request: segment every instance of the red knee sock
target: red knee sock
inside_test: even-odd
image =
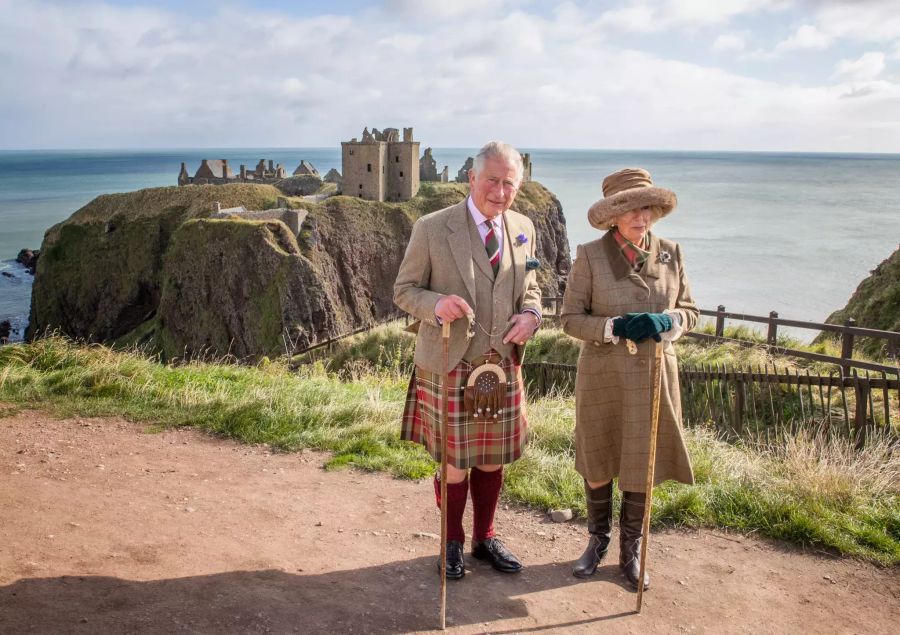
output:
[[[459,483],[447,483],[447,541],[455,540],[465,543],[465,535],[463,525],[463,520],[469,489],[469,482],[468,477]],[[439,509],[441,502],[440,492],[441,488],[439,477],[435,475],[434,482],[436,502]]]
[[[501,468],[495,471],[482,471],[474,467],[470,472],[471,490],[473,505],[474,526],[473,531],[473,541],[478,542],[495,536],[493,524],[494,516],[503,480]]]

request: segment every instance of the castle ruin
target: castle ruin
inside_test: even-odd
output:
[[[441,173],[437,173],[437,164],[432,155],[432,148],[427,146],[420,161],[419,166],[420,181],[441,182],[448,183],[448,166],[445,165]]]
[[[248,210],[242,206],[230,208],[222,208],[220,202],[215,202],[210,219],[240,219],[257,221],[276,220],[283,222],[297,238],[300,234],[303,222],[308,214],[306,209],[292,209],[285,197],[278,197],[275,209],[265,210]]]
[[[414,197],[419,189],[419,142],[413,140],[413,128],[403,128],[403,138],[401,142],[398,129],[388,128],[381,132],[374,128],[371,133],[365,128],[360,142],[355,138],[347,142],[342,142],[342,191],[344,195],[379,201],[405,201]]]
[[[267,184],[272,184],[287,177],[285,168],[280,164],[274,165],[273,160],[268,160],[268,166],[265,159],[260,159],[254,170],[247,170],[245,165],[240,165],[239,172],[236,177],[228,163],[227,159],[211,160],[203,159],[200,166],[193,177],[189,176],[185,162],[181,162],[181,167],[178,178],[178,185],[203,184],[214,184],[218,185],[230,183],[247,182]]]
[[[430,146],[419,159],[420,142],[413,140],[413,128],[403,128],[401,141],[399,129],[386,127],[383,131],[373,128],[371,132],[365,127],[360,141],[356,138],[341,143],[343,175],[333,168],[323,177],[310,162],[302,159],[290,178],[283,165],[261,159],[252,171],[242,164],[236,176],[226,159],[210,160],[204,159],[192,178],[185,165],[182,161],[177,185],[239,183],[244,182],[277,185],[284,192],[293,195],[314,193],[323,182],[336,184],[340,194],[376,201],[405,201],[417,196],[421,182],[449,182],[448,166],[439,173]],[[468,173],[474,163],[470,156],[458,172],[455,181],[468,184]],[[529,153],[523,153],[523,183],[532,179],[532,165]]]

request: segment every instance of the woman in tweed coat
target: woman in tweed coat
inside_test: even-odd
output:
[[[629,583],[637,590],[652,406],[653,359],[656,342],[663,341],[662,383],[655,474],[655,484],[670,479],[689,484],[693,482],[692,468],[682,436],[680,396],[674,340],[697,323],[698,312],[690,291],[679,245],[650,232],[652,224],[676,208],[676,194],[653,185],[648,171],[631,167],[603,179],[603,198],[591,207],[588,214],[591,225],[606,232],[600,239],[578,246],[565,293],[561,316],[564,332],[583,341],[577,369],[576,390],[576,468],[585,480],[589,544],[572,571],[578,578],[591,576],[608,550],[612,523],[613,477],[623,494],[620,521],[620,565]],[[649,578],[645,575],[644,588],[649,588]]]

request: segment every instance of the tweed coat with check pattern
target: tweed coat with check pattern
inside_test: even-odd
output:
[[[579,246],[568,280],[561,313],[564,332],[582,341],[576,380],[576,469],[587,480],[601,483],[617,476],[620,491],[645,492],[651,421],[654,342],[651,338],[639,344],[636,356],[629,354],[624,341],[605,343],[603,337],[607,320],[631,312],[661,312],[667,309],[679,313],[684,331],[694,328],[699,316],[685,272],[682,253],[677,243],[650,234],[650,255],[640,272],[635,272],[621,253],[611,231],[599,239]],[[655,484],[671,479],[693,484],[692,468],[682,435],[681,406],[676,353],[672,343],[664,341],[659,425],[655,474]]]
[[[414,224],[409,242],[394,285],[394,301],[397,306],[419,320],[414,359],[415,365],[431,372],[444,373],[456,366],[462,359],[471,359],[493,348],[507,358],[514,352],[520,364],[524,355],[524,347],[501,342],[510,317],[528,308],[541,315],[541,293],[534,270],[526,271],[526,257],[534,257],[536,240],[534,226],[529,218],[512,210],[504,211],[504,248],[499,271],[495,279],[487,254],[464,200],[459,203],[419,218]],[[458,319],[451,324],[449,367],[444,368],[442,362],[442,330],[436,321],[434,311],[439,298],[451,294],[463,297],[473,310],[479,326],[474,338],[467,337],[467,319]],[[524,241],[515,240],[518,235],[524,236]]]

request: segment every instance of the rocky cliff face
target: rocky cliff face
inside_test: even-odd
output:
[[[229,354],[243,360],[293,351],[396,314],[391,290],[415,218],[464,199],[468,187],[460,184],[424,184],[419,196],[405,203],[389,204],[338,196],[317,204],[300,199],[288,199],[291,206],[307,208],[308,214],[298,237],[281,222],[209,218],[216,201],[224,207],[271,208],[282,193],[269,185],[240,185],[163,188],[100,197],[46,233],[38,263],[28,338],[52,328],[91,341],[150,345],[168,357]],[[537,182],[525,183],[514,206],[533,220],[538,234],[539,280],[546,295],[558,295],[570,262],[563,212],[554,196]]]

